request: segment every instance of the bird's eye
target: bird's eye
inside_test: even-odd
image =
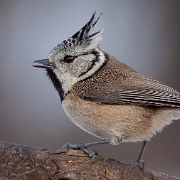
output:
[[[66,63],[70,63],[73,62],[74,58],[75,57],[71,56],[66,55],[64,58],[64,60]]]

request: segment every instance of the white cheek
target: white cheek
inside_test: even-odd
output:
[[[54,72],[59,80],[61,81],[63,91],[66,93],[67,93],[74,84],[78,82],[78,78],[74,77],[67,72],[63,72],[65,73],[59,71],[56,69],[55,68]]]
[[[66,93],[68,92],[73,85],[79,81],[91,76],[92,75],[101,67],[106,60],[106,59],[103,53],[98,49],[95,50],[98,51],[99,51],[99,62],[98,60],[88,72],[87,69],[90,65],[88,67],[86,63],[92,63],[90,62],[91,61],[87,62],[87,58],[86,61],[84,58],[84,63],[82,60],[82,63],[76,64],[76,65],[73,69],[73,65],[72,67],[68,67],[67,64],[60,64],[58,60],[56,63],[56,69],[53,70],[60,82],[61,82],[63,91]],[[85,72],[86,73],[79,77],[77,76],[83,72]],[[92,55],[89,55],[89,58],[93,59]]]
[[[81,62],[79,66],[80,69],[85,66],[85,62]]]

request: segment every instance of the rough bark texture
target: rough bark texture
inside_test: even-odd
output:
[[[131,180],[180,180],[180,178],[170,175],[158,172],[147,170],[143,172],[137,167],[120,162],[110,159],[105,159],[98,155],[94,163],[92,163],[91,159],[83,152],[79,150],[70,150],[65,153],[56,154],[52,151],[43,149],[30,147],[22,145],[13,144],[5,142],[0,142],[0,180],[12,179],[19,180],[69,180],[92,180],[116,180],[120,179]]]

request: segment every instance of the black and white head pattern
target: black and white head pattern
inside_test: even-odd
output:
[[[105,57],[104,53],[100,50],[98,46],[100,41],[102,38],[102,34],[103,30],[101,30],[91,34],[92,31],[95,26],[99,20],[101,16],[101,13],[100,15],[96,20],[95,18],[95,13],[94,13],[88,23],[86,24],[77,32],[71,37],[59,44],[49,52],[49,62],[53,64],[54,64],[53,72],[54,72],[57,78],[61,83],[62,84],[62,88],[65,93],[69,91],[72,86],[77,82],[86,78],[92,75],[103,65],[105,61]]]

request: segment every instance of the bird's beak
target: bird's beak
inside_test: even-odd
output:
[[[33,62],[36,63],[32,65],[35,67],[40,68],[54,68],[55,66],[53,63],[49,62],[49,59],[44,59],[40,60],[37,60]]]

